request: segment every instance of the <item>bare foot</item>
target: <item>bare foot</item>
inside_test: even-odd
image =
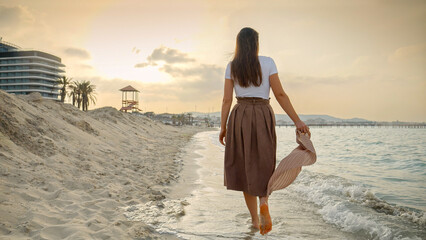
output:
[[[259,222],[257,221],[252,221],[252,226],[251,227],[255,229],[259,230]]]
[[[265,203],[264,203],[260,205],[260,232],[263,236],[264,235],[268,233],[272,230],[272,223],[271,218],[269,212],[268,205]]]

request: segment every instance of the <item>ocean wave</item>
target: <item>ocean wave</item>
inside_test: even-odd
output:
[[[394,205],[389,203],[375,196],[374,194],[367,190],[366,194],[357,201],[365,206],[367,206],[379,212],[387,214],[404,218],[414,223],[419,225],[421,227],[426,227],[426,216],[424,212],[419,210],[418,211],[409,209],[410,208]]]
[[[326,222],[333,224],[341,228],[341,230],[354,233],[365,238],[386,240],[389,239],[404,239],[406,236],[409,239],[421,239],[415,234],[426,235],[423,230],[426,225],[426,217],[423,211],[408,208],[391,204],[379,198],[369,189],[361,184],[355,183],[340,177],[311,172],[304,169],[293,184],[289,186],[288,190],[301,194],[304,198],[320,207],[318,212]],[[414,232],[409,230],[413,228],[418,230]]]

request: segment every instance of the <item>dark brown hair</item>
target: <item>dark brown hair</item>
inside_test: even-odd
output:
[[[236,41],[235,55],[231,63],[231,74],[234,80],[238,82],[241,87],[248,87],[251,85],[260,86],[262,82],[262,75],[260,63],[258,58],[259,42],[258,37],[258,33],[252,28],[247,27],[242,29],[241,29],[237,36]]]

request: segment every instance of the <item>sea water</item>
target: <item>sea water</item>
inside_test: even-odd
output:
[[[250,227],[251,220],[241,192],[228,190],[223,185],[223,161],[224,147],[218,143],[218,131],[197,133],[176,161],[182,161],[183,167],[178,181],[162,191],[167,192],[167,199],[127,207],[124,214],[131,220],[140,220],[149,224],[158,232],[184,239],[421,239],[426,239],[426,158],[426,129],[394,128],[379,128],[335,127],[319,128],[311,127],[312,141],[317,152],[317,162],[311,166],[304,167],[295,181],[285,189],[273,192],[269,199],[269,205],[274,229],[266,237],[261,235]],[[277,127],[277,164],[297,146],[294,128]]]

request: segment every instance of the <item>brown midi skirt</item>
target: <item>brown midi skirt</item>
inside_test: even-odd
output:
[[[227,125],[226,141],[224,163],[224,185],[231,190],[243,191],[255,196],[267,196],[267,192],[268,182],[275,169],[276,161],[276,145],[275,118],[273,110],[269,103],[269,100],[260,98],[237,98],[238,102],[232,109]]]

